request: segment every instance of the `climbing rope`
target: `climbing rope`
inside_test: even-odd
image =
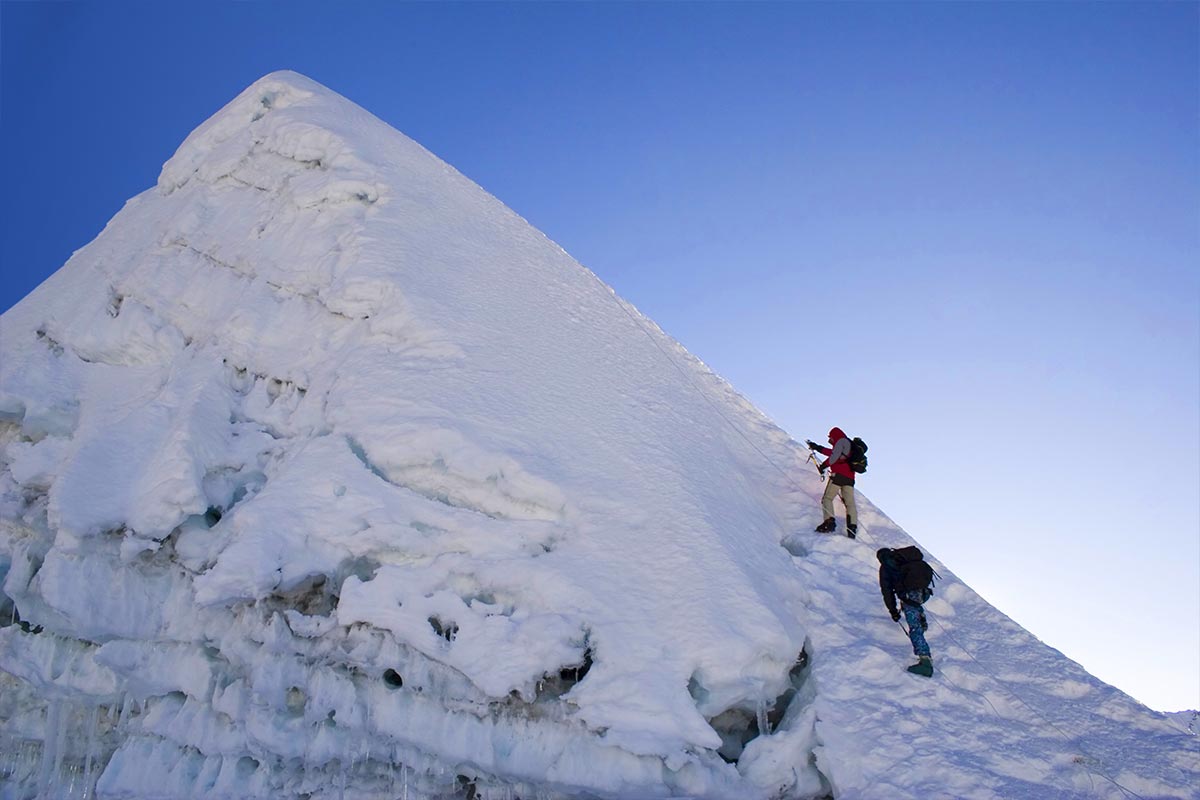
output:
[[[782,475],[786,483],[796,488],[800,488],[789,472],[781,467],[736,425],[663,347],[657,339],[619,297],[593,274],[596,279],[612,296],[619,307],[650,340],[663,356],[697,392],[720,418],[728,425],[768,463]],[[1063,738],[1066,743],[1076,748],[1085,756],[1103,767],[1103,761],[1089,753],[1056,725],[1020,697],[958,641],[935,616],[934,621],[950,641],[961,650],[997,685]],[[978,694],[985,700],[999,719],[1004,719],[988,698],[980,693],[964,689],[939,670],[941,676],[962,693]],[[1130,797],[1145,800],[1142,796],[1122,785],[1103,770],[1098,774]],[[859,530],[858,537],[873,546],[878,545],[863,528]],[[823,479],[824,475],[810,449],[808,457]],[[904,756],[877,774],[882,775],[908,756]],[[1086,763],[1079,765],[1088,773],[1090,781],[1094,773]],[[1096,784],[1092,781],[1093,792]]]
[[[1005,692],[1063,738],[1065,742],[1081,752],[1083,756],[1090,758],[1097,764],[1104,767],[1104,762],[1090,753],[1033,706],[1022,698],[1003,680],[987,667],[941,623],[941,621],[926,608],[927,617],[931,617],[945,636],[974,662],[980,670]],[[1097,774],[1114,785],[1129,797],[1145,800],[1146,799],[1121,784],[1104,771],[1093,772],[1086,763],[1079,764],[1088,774],[1094,791],[1095,782],[1091,779]],[[962,693],[976,694],[984,699],[998,719],[1005,719],[986,696],[981,693],[966,689],[955,682],[943,670],[939,670],[939,675]],[[874,546],[878,544],[867,534],[861,532],[859,536]],[[905,629],[906,637],[909,632]]]
[[[983,673],[987,675],[1010,696],[1027,709],[1050,729],[1054,731],[1069,745],[1080,751],[1083,756],[1091,759],[1101,767],[1105,766],[1104,761],[1089,752],[1067,733],[1021,697],[993,672],[974,656],[935,616],[934,621],[942,632],[955,646],[969,657]],[[1146,800],[1140,795],[1124,786],[1102,769],[1094,771],[1085,763],[1079,764],[1088,772],[1089,776],[1098,775],[1114,785],[1128,797]],[[941,670],[940,674],[961,691],[965,691],[952,681]],[[1003,718],[996,712],[998,717]]]

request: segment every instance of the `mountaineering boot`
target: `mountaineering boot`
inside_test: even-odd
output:
[[[857,524],[850,521],[849,516],[846,519],[847,532],[847,536],[852,539],[856,538],[857,530]]]
[[[933,673],[932,661],[930,656],[920,656],[918,663],[908,667],[907,671],[914,674],[926,677],[932,677]]]
[[[815,528],[815,532],[827,533],[835,531],[836,526],[836,521],[832,517],[826,519],[819,525]]]

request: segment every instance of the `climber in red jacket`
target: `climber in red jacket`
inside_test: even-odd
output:
[[[809,448],[827,456],[826,460],[817,466],[823,475],[827,467],[830,471],[830,476],[822,498],[823,522],[814,529],[818,532],[832,532],[836,530],[836,522],[834,517],[833,502],[834,496],[840,494],[846,509],[847,536],[855,539],[857,531],[857,513],[854,496],[855,473],[848,463],[851,450],[851,439],[837,426],[829,431],[828,439],[831,447],[827,448],[809,440],[805,441]]]

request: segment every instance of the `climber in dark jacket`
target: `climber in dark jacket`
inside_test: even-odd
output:
[[[830,470],[830,477],[821,501],[824,520],[815,530],[819,532],[833,532],[836,528],[833,507],[833,499],[839,493],[846,508],[847,537],[855,538],[857,533],[857,514],[854,494],[855,474],[849,463],[852,442],[840,428],[834,427],[830,430],[828,437],[831,448],[823,447],[810,440],[806,442],[809,448],[827,456],[826,460],[818,466],[823,475],[826,468]]]
[[[918,663],[909,667],[908,671],[927,677],[933,676],[931,652],[924,635],[927,623],[923,607],[924,597],[921,589],[906,588],[902,565],[898,562],[895,551],[889,548],[882,548],[877,551],[877,558],[880,563],[879,574],[879,584],[885,605],[894,621],[899,621],[902,612],[896,608],[898,599],[908,626],[907,631],[915,654],[919,659]]]

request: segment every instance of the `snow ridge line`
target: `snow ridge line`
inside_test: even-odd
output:
[[[744,440],[784,477],[785,481],[793,485],[797,485],[787,472],[780,467],[739,428],[693,380],[691,376],[676,362],[638,318],[641,313],[635,314],[621,298],[612,293],[617,304],[650,340],[669,363],[676,368],[685,379],[701,396],[710,407]],[[786,530],[786,525],[776,516],[781,528]],[[775,516],[772,508],[772,515]]]
[[[786,486],[801,489],[800,485],[747,435],[743,430],[732,421],[709,395],[694,381],[692,377],[663,347],[642,322],[643,315],[631,309],[630,305],[592,273],[587,271],[593,278],[608,290],[617,305],[650,340],[667,361],[672,365],[725,423],[783,477]],[[816,729],[817,717],[813,713],[811,722],[813,747],[809,752],[809,757],[824,783],[834,785],[829,775],[816,766],[815,747],[822,745],[822,740]],[[774,506],[768,506],[767,510],[775,520],[781,531],[788,531],[788,525],[775,511]],[[802,652],[806,657],[806,665],[813,655],[811,642],[807,638]],[[805,671],[804,681],[812,686],[811,692],[816,693],[816,679]],[[769,727],[760,730],[759,735],[768,736],[772,733]],[[792,700],[800,700],[799,686]],[[712,374],[728,386],[716,373],[709,370]],[[790,699],[786,706],[791,707]],[[730,391],[736,391],[729,386]]]
[[[624,312],[653,343],[666,359],[704,399],[709,406],[745,441],[769,464],[782,475],[786,483],[799,488],[793,477],[780,466],[736,425],[694,381],[691,377],[671,356],[621,299],[613,292],[614,299]],[[940,629],[990,677],[1008,693],[1060,735],[1067,744],[1077,746],[1077,742],[1073,740],[1049,720],[1034,709],[1014,692],[992,672],[984,667],[973,654],[945,629],[944,625],[935,617]],[[1142,800],[1146,799],[1121,784],[1104,771],[1099,771],[1100,775],[1127,795]],[[904,760],[904,756],[876,774],[876,778],[869,785],[879,785],[878,777],[885,774],[894,766]],[[1078,747],[1084,754],[1103,767],[1105,762]],[[865,530],[860,530],[859,536],[874,546]],[[1085,762],[1079,762],[1080,766],[1091,776],[1092,772]],[[949,682],[961,691],[966,691],[948,678]],[[782,521],[776,516],[782,528],[787,529]],[[992,708],[998,718],[1003,718]]]

